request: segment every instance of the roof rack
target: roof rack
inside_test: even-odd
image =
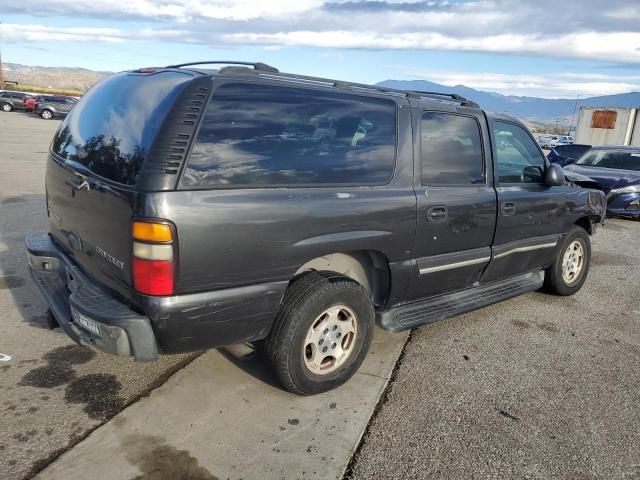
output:
[[[169,66],[165,68],[177,68],[196,65],[213,64],[224,64],[229,65],[252,66],[254,70],[229,68],[221,69],[218,73],[245,74],[250,74],[281,81],[336,88],[338,89],[365,92],[372,92],[395,96],[400,96],[412,98],[427,98],[441,101],[457,103],[464,106],[479,108],[478,104],[459,95],[434,92],[404,90],[365,84],[333,80],[322,78],[281,72],[274,67],[260,62],[224,61],[204,61],[200,62],[191,62]]]
[[[269,65],[259,62],[226,61],[200,61],[198,62],[191,62],[167,66],[166,68],[178,68],[197,65],[214,64],[239,65],[248,66],[252,66],[255,70],[259,71],[263,71],[275,73],[279,73],[279,70]]]
[[[469,102],[469,100],[457,94],[452,94],[437,92],[428,91],[414,90],[416,91],[412,91],[412,92],[421,94],[429,96],[441,96],[448,97],[454,100],[461,102]]]

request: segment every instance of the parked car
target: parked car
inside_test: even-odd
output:
[[[14,110],[25,110],[26,107],[23,100],[30,95],[22,92],[8,91],[4,91],[0,93],[0,109],[4,112],[10,112]]]
[[[53,95],[38,95],[34,96],[30,96],[25,102],[25,106],[28,111],[34,111],[37,103],[42,103],[54,97]]]
[[[76,99],[69,97],[54,96],[41,103],[39,102],[35,103],[34,113],[38,114],[42,118],[48,120],[59,117],[66,117],[70,110],[76,105],[77,101]]]
[[[591,148],[591,145],[575,144],[568,144],[566,145],[558,145],[555,147],[550,149],[550,151],[547,155],[547,159],[552,163],[555,163],[564,166],[574,162],[587,151]]]
[[[574,172],[591,178],[599,184],[607,199],[607,212],[612,215],[626,216],[640,218],[640,147],[629,147],[623,146],[617,147],[604,146],[592,148],[574,163],[566,167],[568,172]]]
[[[559,145],[569,145],[574,143],[573,137],[567,136],[552,136],[549,145],[552,149],[553,148]]]
[[[550,144],[552,137],[548,135],[541,135],[537,137],[537,142],[540,146],[540,147],[544,149],[549,149],[550,147],[551,149]]]
[[[227,66],[213,72],[185,64],[113,74],[86,93],[57,130],[47,160],[46,186],[49,232],[29,235],[26,240],[32,274],[58,322],[71,338],[109,353],[154,361],[160,353],[186,352],[242,342],[258,342],[286,390],[303,395],[327,391],[347,381],[359,369],[371,342],[375,322],[391,331],[409,329],[540,288],[545,283],[557,295],[572,295],[584,285],[591,260],[590,236],[605,216],[605,194],[567,184],[561,166],[549,164],[527,128],[514,117],[486,112],[461,96],[399,90],[282,73],[269,65]],[[317,118],[331,118],[332,135],[314,138]]]

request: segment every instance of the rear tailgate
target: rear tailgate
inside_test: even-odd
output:
[[[123,73],[110,76],[91,89],[77,104],[60,127],[53,140],[47,165],[46,182],[50,231],[53,237],[86,273],[100,283],[128,298],[132,294],[131,248],[131,220],[136,214],[137,199],[140,195],[138,177],[161,127],[178,95],[193,76],[185,73],[165,70],[153,73]]]

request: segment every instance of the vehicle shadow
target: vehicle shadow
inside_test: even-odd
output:
[[[217,350],[235,366],[260,381],[275,388],[282,390],[282,386],[271,369],[259,344],[251,344],[246,343],[222,347]]]
[[[39,328],[50,328],[47,305],[42,298],[38,289],[31,279],[29,271],[24,239],[27,234],[37,232],[46,231],[47,225],[45,202],[45,194],[34,194],[4,195],[0,194],[0,290],[8,290],[11,294],[22,319],[30,325]]]

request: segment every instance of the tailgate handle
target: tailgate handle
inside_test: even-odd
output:
[[[75,183],[70,180],[66,180],[65,183],[69,186],[71,187],[74,192],[77,191],[85,190],[89,191],[91,189],[91,185],[90,184],[86,178],[81,176],[78,176],[78,183]]]

